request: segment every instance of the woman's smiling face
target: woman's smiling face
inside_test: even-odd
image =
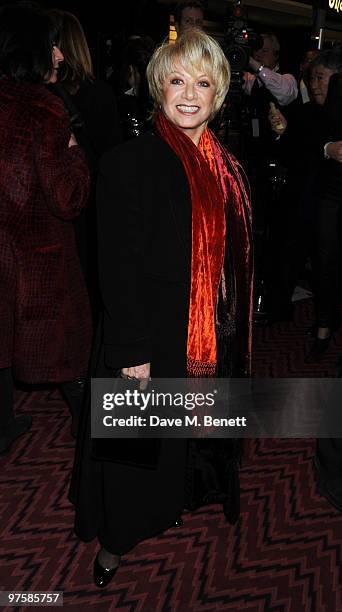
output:
[[[203,132],[213,111],[216,94],[215,88],[211,80],[206,73],[198,72],[190,74],[181,64],[177,63],[174,66],[174,71],[169,74],[165,81],[163,88],[162,110],[166,116],[173,124],[190,137],[197,146]]]

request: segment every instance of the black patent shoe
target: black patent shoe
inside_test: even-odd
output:
[[[94,561],[93,570],[93,576],[95,585],[100,588],[105,588],[109,583],[112,579],[118,570],[119,564],[115,567],[110,569],[105,568],[101,566],[98,560],[98,556],[97,554]]]
[[[318,338],[316,337],[312,346],[305,358],[305,363],[308,364],[315,363],[319,363],[324,356],[329,346],[332,337],[331,335],[324,339]]]
[[[6,456],[9,452],[12,444],[22,435],[27,432],[30,428],[32,423],[32,419],[31,415],[25,414],[21,414],[15,418],[14,424],[12,426],[3,436],[0,436],[0,458]]]

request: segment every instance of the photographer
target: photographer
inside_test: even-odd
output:
[[[277,230],[282,214],[279,206],[286,170],[277,163],[276,135],[272,131],[268,118],[271,103],[278,108],[288,105],[296,99],[298,93],[298,89],[295,77],[290,74],[280,74],[278,61],[280,48],[279,42],[273,33],[265,33],[261,35],[262,43],[259,49],[253,50],[249,62],[250,69],[254,74],[248,72],[244,74],[244,86],[247,123],[247,135],[245,147],[245,151],[249,177],[251,185],[253,198],[253,210],[256,264],[256,291],[255,298],[258,305],[258,317],[267,318],[268,314],[269,289],[273,282],[270,277],[268,261],[272,261],[274,248],[277,243]],[[259,311],[261,290],[263,294],[263,307]]]
[[[314,245],[314,221],[318,187],[319,168],[323,157],[323,149],[320,145],[319,131],[324,118],[323,107],[326,94],[321,97],[318,76],[321,72],[320,63],[324,61],[324,56],[332,53],[328,51],[317,55],[315,60],[310,64],[308,76],[310,102],[295,104],[286,118],[279,110],[269,113],[269,121],[276,138],[277,157],[288,170],[287,183],[283,191],[282,204],[281,227],[277,237],[277,245],[270,266],[273,281],[268,304],[273,320],[285,320],[292,310],[291,299],[298,280],[306,274],[305,265],[308,259],[313,263]]]
[[[248,72],[244,74],[245,82],[244,90],[247,95],[252,96],[255,89],[266,89],[268,93],[269,101],[274,101],[283,106],[288,105],[296,99],[298,92],[296,80],[294,76],[290,74],[280,74],[278,61],[280,48],[279,41],[273,33],[265,33],[261,35],[263,42],[263,46],[258,50],[253,52],[253,57],[250,58],[249,63],[250,68],[253,73]]]
[[[297,98],[298,89],[295,77],[290,74],[280,74],[278,61],[280,48],[279,42],[273,33],[262,34],[263,44],[261,48],[253,52],[249,60],[249,65],[254,74],[248,72],[244,74],[244,90],[247,95],[246,103],[250,120],[250,137],[247,146],[247,153],[249,164],[253,168],[267,165],[270,160],[274,158],[274,146],[275,137],[271,130],[268,118],[271,101],[277,106],[287,106]]]

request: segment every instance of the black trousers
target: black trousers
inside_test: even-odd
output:
[[[338,438],[323,438],[317,440],[317,456],[322,466],[326,472],[328,478],[332,478],[338,474],[342,474],[342,439]]]
[[[12,368],[2,368],[0,371],[0,435],[4,435],[13,425],[15,421],[14,410],[13,389]]]
[[[331,327],[336,317],[339,289],[341,245],[341,222],[342,200],[342,168],[340,173],[332,174],[324,178],[325,190],[318,203],[316,229],[316,249],[315,266],[316,272],[315,285],[317,324],[321,327]]]
[[[270,237],[270,255],[267,262],[267,276],[269,291],[269,306],[270,312],[281,312],[287,308],[291,307],[291,298],[298,280],[303,274],[307,258],[312,257],[313,249],[314,222],[315,214],[315,176],[310,173],[304,173],[299,178],[298,173],[293,172],[288,177],[287,182],[282,190],[277,213],[275,216]]]
[[[0,435],[4,435],[15,423],[14,403],[13,392],[13,382],[12,367],[0,369]],[[77,431],[83,401],[84,389],[84,379],[61,383],[59,386],[65,398],[71,412],[73,419],[73,426],[75,431]]]
[[[71,413],[72,419],[72,434],[76,437],[78,431],[82,408],[83,408],[84,397],[85,379],[80,379],[72,381],[65,382],[60,384],[60,389],[69,408]]]

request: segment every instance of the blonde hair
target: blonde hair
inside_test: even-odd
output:
[[[153,54],[147,68],[146,74],[150,92],[155,106],[151,117],[155,116],[162,103],[163,97],[163,88],[168,75],[175,71],[175,64],[180,64],[186,70],[194,76],[199,72],[205,73],[213,83],[216,94],[212,113],[209,119],[211,121],[222,105],[229,89],[230,79],[230,66],[220,46],[216,41],[201,30],[192,29],[179,36],[174,44],[164,42]]]
[[[48,13],[54,24],[56,29],[56,42],[65,57],[59,75],[59,79],[65,86],[69,93],[76,93],[81,83],[86,80],[94,80],[94,75],[91,57],[84,31],[78,19],[70,12],[54,9],[50,9]]]

